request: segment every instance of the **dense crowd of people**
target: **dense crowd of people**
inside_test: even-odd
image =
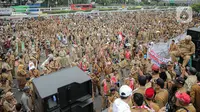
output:
[[[93,86],[93,99],[99,95],[102,97],[102,110],[109,108],[109,112],[153,112],[164,111],[170,108],[169,112],[175,111],[180,112],[200,112],[200,103],[198,100],[200,97],[200,74],[192,67],[186,67],[187,61],[185,57],[189,56],[188,52],[182,52],[178,54],[176,50],[184,46],[172,44],[169,49],[170,55],[174,58],[170,62],[161,64],[160,66],[151,63],[151,59],[148,59],[147,54],[149,43],[153,42],[155,43],[161,41],[165,42],[172,38],[184,33],[188,28],[200,26],[200,17],[194,17],[192,22],[183,24],[176,20],[174,11],[156,11],[118,12],[94,14],[76,14],[65,16],[44,18],[42,17],[20,20],[16,22],[12,21],[1,20],[0,37],[0,49],[1,53],[0,64],[0,88],[1,92],[0,103],[0,112],[30,112],[34,111],[34,94],[32,80],[41,76],[50,74],[59,70],[70,67],[77,66],[85,72],[91,77]],[[16,100],[11,90],[16,87],[23,92],[21,101]],[[175,57],[179,56],[185,59],[184,65],[177,64]],[[176,66],[180,67],[181,74],[177,74],[176,70]],[[185,41],[186,46],[191,39],[188,35]],[[17,84],[13,83],[16,78]]]

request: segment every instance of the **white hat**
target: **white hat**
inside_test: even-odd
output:
[[[33,62],[29,62],[29,71],[35,69],[34,63]]]
[[[120,95],[120,96],[125,97],[131,96],[132,94],[132,90],[129,86],[125,85],[124,85],[122,86],[121,86],[119,91]]]
[[[188,34],[185,38],[185,39],[190,40],[193,38],[189,35]]]

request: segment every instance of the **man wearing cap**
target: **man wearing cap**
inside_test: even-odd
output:
[[[126,85],[124,85],[120,87],[119,92],[120,98],[118,98],[114,101],[113,106],[113,112],[131,112],[130,107],[128,104],[128,103],[131,99],[132,95],[132,89],[128,86]]]
[[[180,77],[177,77],[174,81],[175,87],[177,87],[177,92],[187,92],[186,89],[187,88],[184,88],[185,81],[184,78]]]
[[[172,79],[175,79],[176,73],[174,70],[174,66],[173,62],[169,61],[168,63],[167,61],[167,71],[170,75]]]
[[[187,93],[183,92],[184,93],[177,92],[175,95],[176,99],[176,103],[175,104],[178,108],[177,107],[176,112],[196,112],[196,110],[192,103],[189,102],[191,102],[191,98],[190,97]]]
[[[187,79],[185,81],[184,88],[186,88],[187,92],[190,92],[192,86],[197,83],[197,78],[196,73],[197,75],[197,70],[193,67],[186,67],[186,70],[188,74]],[[186,76],[186,74],[182,74],[185,76]]]
[[[160,68],[155,64],[153,64],[151,68],[152,68],[152,77],[151,81],[152,83],[152,87],[156,86],[155,85],[155,79],[156,81],[159,77],[160,79],[159,72]]]
[[[150,108],[154,110],[156,111],[154,112],[158,112],[160,108],[158,105],[159,104],[154,103],[152,100],[154,99],[155,93],[154,89],[151,87],[149,89],[148,87],[145,91],[145,95],[144,95],[146,99],[145,101],[145,105]]]
[[[14,112],[15,110],[15,105],[17,104],[17,100],[13,97],[13,93],[9,92],[8,91],[5,95],[5,101],[3,102],[3,106],[5,110],[5,112]]]
[[[23,106],[23,110],[26,112],[31,112],[31,111],[33,107],[30,93],[30,87],[26,86],[25,86],[23,90],[23,95],[22,93],[21,101]]]
[[[165,89],[164,88],[164,84],[165,86],[164,82],[165,81],[160,78],[159,78],[154,82],[156,83],[155,87],[156,93],[155,100],[156,102],[159,106],[161,108],[165,106],[168,100],[168,95],[169,95],[167,90]]]
[[[195,45],[191,40],[191,36],[187,35],[185,39],[179,42],[178,47],[177,49],[179,50],[170,52],[170,56],[171,56],[173,62],[177,62],[176,56],[177,57],[182,57],[183,59],[182,67],[183,66],[184,68],[187,64],[190,58],[195,52]]]
[[[153,64],[152,67],[152,80],[155,80],[159,78],[159,67],[155,64]]]
[[[109,107],[112,103],[113,105],[113,103],[115,100],[115,99],[119,98],[119,93],[117,92],[115,87],[113,87],[110,89],[110,93],[111,93],[109,97],[108,95]]]
[[[171,76],[167,71],[167,65],[165,64],[160,64],[160,77],[162,77],[162,75],[167,76],[166,79],[166,81],[171,81],[172,80]]]
[[[200,112],[200,73],[197,73],[197,78],[198,82],[191,87],[190,95],[191,97],[191,101],[195,107],[197,112]]]

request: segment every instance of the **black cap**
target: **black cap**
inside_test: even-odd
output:
[[[196,75],[197,74],[197,70],[193,67],[186,67],[187,72],[188,72],[192,75]]]
[[[165,64],[160,64],[160,68],[163,69],[167,69],[167,65]]]
[[[30,91],[30,87],[29,86],[25,86],[23,89],[24,92],[28,91],[29,89]]]
[[[183,77],[177,77],[174,82],[177,84],[177,83],[180,84],[184,85],[185,81]]]
[[[167,67],[168,66],[175,64],[171,61],[168,61],[167,63]]]
[[[159,78],[154,82],[162,88],[164,88],[164,80],[160,78]]]
[[[111,93],[112,91],[116,91],[116,88],[115,87],[111,87],[110,89]]]

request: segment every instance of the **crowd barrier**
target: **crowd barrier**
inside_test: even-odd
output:
[[[58,16],[67,17],[67,15],[72,14],[93,14],[97,12],[95,11],[96,12],[90,11],[92,12],[84,12],[70,13],[56,14],[45,14],[31,15],[25,15],[21,14],[23,15],[9,16],[3,16],[1,17],[0,15],[0,19],[6,19],[19,18],[23,18],[21,19],[26,18],[30,18],[41,17],[45,17],[49,18],[47,17]],[[147,9],[133,10],[119,10],[105,11],[97,11],[100,13],[105,13],[120,12],[129,12],[144,11],[175,11],[175,8],[169,8],[167,9]]]

